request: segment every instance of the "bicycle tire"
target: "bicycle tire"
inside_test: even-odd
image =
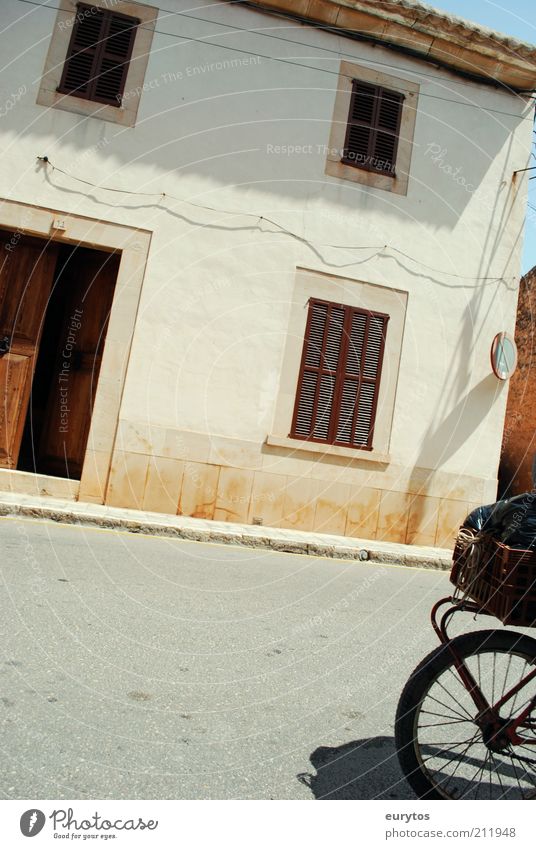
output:
[[[423,711],[422,707],[434,686],[441,686],[440,677],[451,670],[460,683],[460,690],[470,697],[463,687],[454,666],[452,655],[447,646],[441,645],[422,660],[410,677],[402,692],[397,709],[395,724],[395,741],[399,763],[408,782],[420,799],[454,799],[471,797],[458,789],[448,788],[445,782],[439,781],[427,765],[433,754],[424,759],[422,753],[432,751],[440,744],[423,742],[424,733],[419,734],[419,719]],[[513,658],[518,658],[530,666],[536,664],[536,640],[526,635],[510,631],[490,630],[461,635],[451,641],[457,652],[465,661],[481,668],[481,659],[487,654],[507,655],[509,669]],[[462,712],[452,714],[454,718],[447,722],[435,723],[435,727],[469,725]],[[448,762],[448,754],[455,754],[454,761],[464,763],[464,757],[445,746],[439,750],[438,758]],[[491,765],[499,756],[492,753],[489,757],[489,768],[490,798],[510,798],[506,793],[491,795],[492,770]],[[512,762],[512,771],[517,778],[516,760],[519,754],[510,754],[515,750],[511,747],[504,755],[505,763]],[[480,731],[480,738],[476,737],[474,744],[485,750],[486,746]],[[533,794],[528,787],[527,795],[519,798],[536,798],[536,777]],[[524,693],[534,695],[534,679]],[[501,773],[505,778],[502,763],[497,776],[502,785]],[[460,775],[456,780],[463,788],[463,779]],[[531,715],[533,723],[530,727],[534,734],[534,711]],[[536,746],[533,746],[534,762],[536,766]],[[446,702],[446,696],[441,692],[442,700]],[[520,763],[529,758],[521,756]],[[456,764],[454,774],[461,764]],[[478,798],[478,787],[474,798]]]

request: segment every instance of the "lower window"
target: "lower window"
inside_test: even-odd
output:
[[[375,420],[389,315],[383,313],[368,311],[354,307],[317,299],[310,299],[295,405],[290,436],[297,439],[372,450]]]

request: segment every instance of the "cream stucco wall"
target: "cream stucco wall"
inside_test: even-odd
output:
[[[21,92],[1,121],[0,196],[87,218],[87,239],[99,218],[152,234],[118,420],[114,459],[109,477],[101,477],[101,498],[115,504],[194,514],[423,542],[446,541],[471,504],[494,499],[507,388],[490,373],[489,350],[494,334],[514,328],[527,177],[511,175],[528,164],[533,108],[525,99],[466,80],[396,53],[291,24],[248,9],[201,2],[192,14],[207,21],[161,13],[157,21],[135,128],[36,104],[56,12],[34,7],[22,23],[20,3],[6,0],[2,11],[12,36],[4,47],[3,97]],[[401,291],[406,305],[392,420],[385,456],[375,459],[358,450],[349,456],[269,441],[283,425],[275,423],[282,382],[293,378],[282,371],[292,312],[296,308],[298,267],[343,279],[350,292],[354,281]],[[326,175],[325,168],[341,60],[414,82],[420,89],[406,196]],[[288,43],[232,28],[269,28]],[[73,177],[131,192],[123,194],[77,182]],[[166,10],[188,11],[183,0],[166,0]],[[72,177],[35,162],[40,154]]]

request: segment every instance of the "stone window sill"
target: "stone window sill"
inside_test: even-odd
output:
[[[290,449],[294,451],[302,451],[317,455],[339,457],[347,458],[364,462],[387,464],[391,462],[391,458],[389,454],[374,450],[370,451],[363,451],[359,449],[321,443],[317,443],[276,435],[270,434],[266,437],[265,444],[269,446]]]

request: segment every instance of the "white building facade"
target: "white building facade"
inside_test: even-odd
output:
[[[536,51],[414,3],[313,0],[230,4],[167,0],[166,9],[119,0],[82,4],[61,0],[59,11],[5,0],[0,224],[4,255],[0,372],[4,397],[0,488],[153,511],[421,544],[446,545],[471,507],[495,498],[508,383],[495,378],[490,365],[490,347],[497,332],[514,331],[532,130]]]

